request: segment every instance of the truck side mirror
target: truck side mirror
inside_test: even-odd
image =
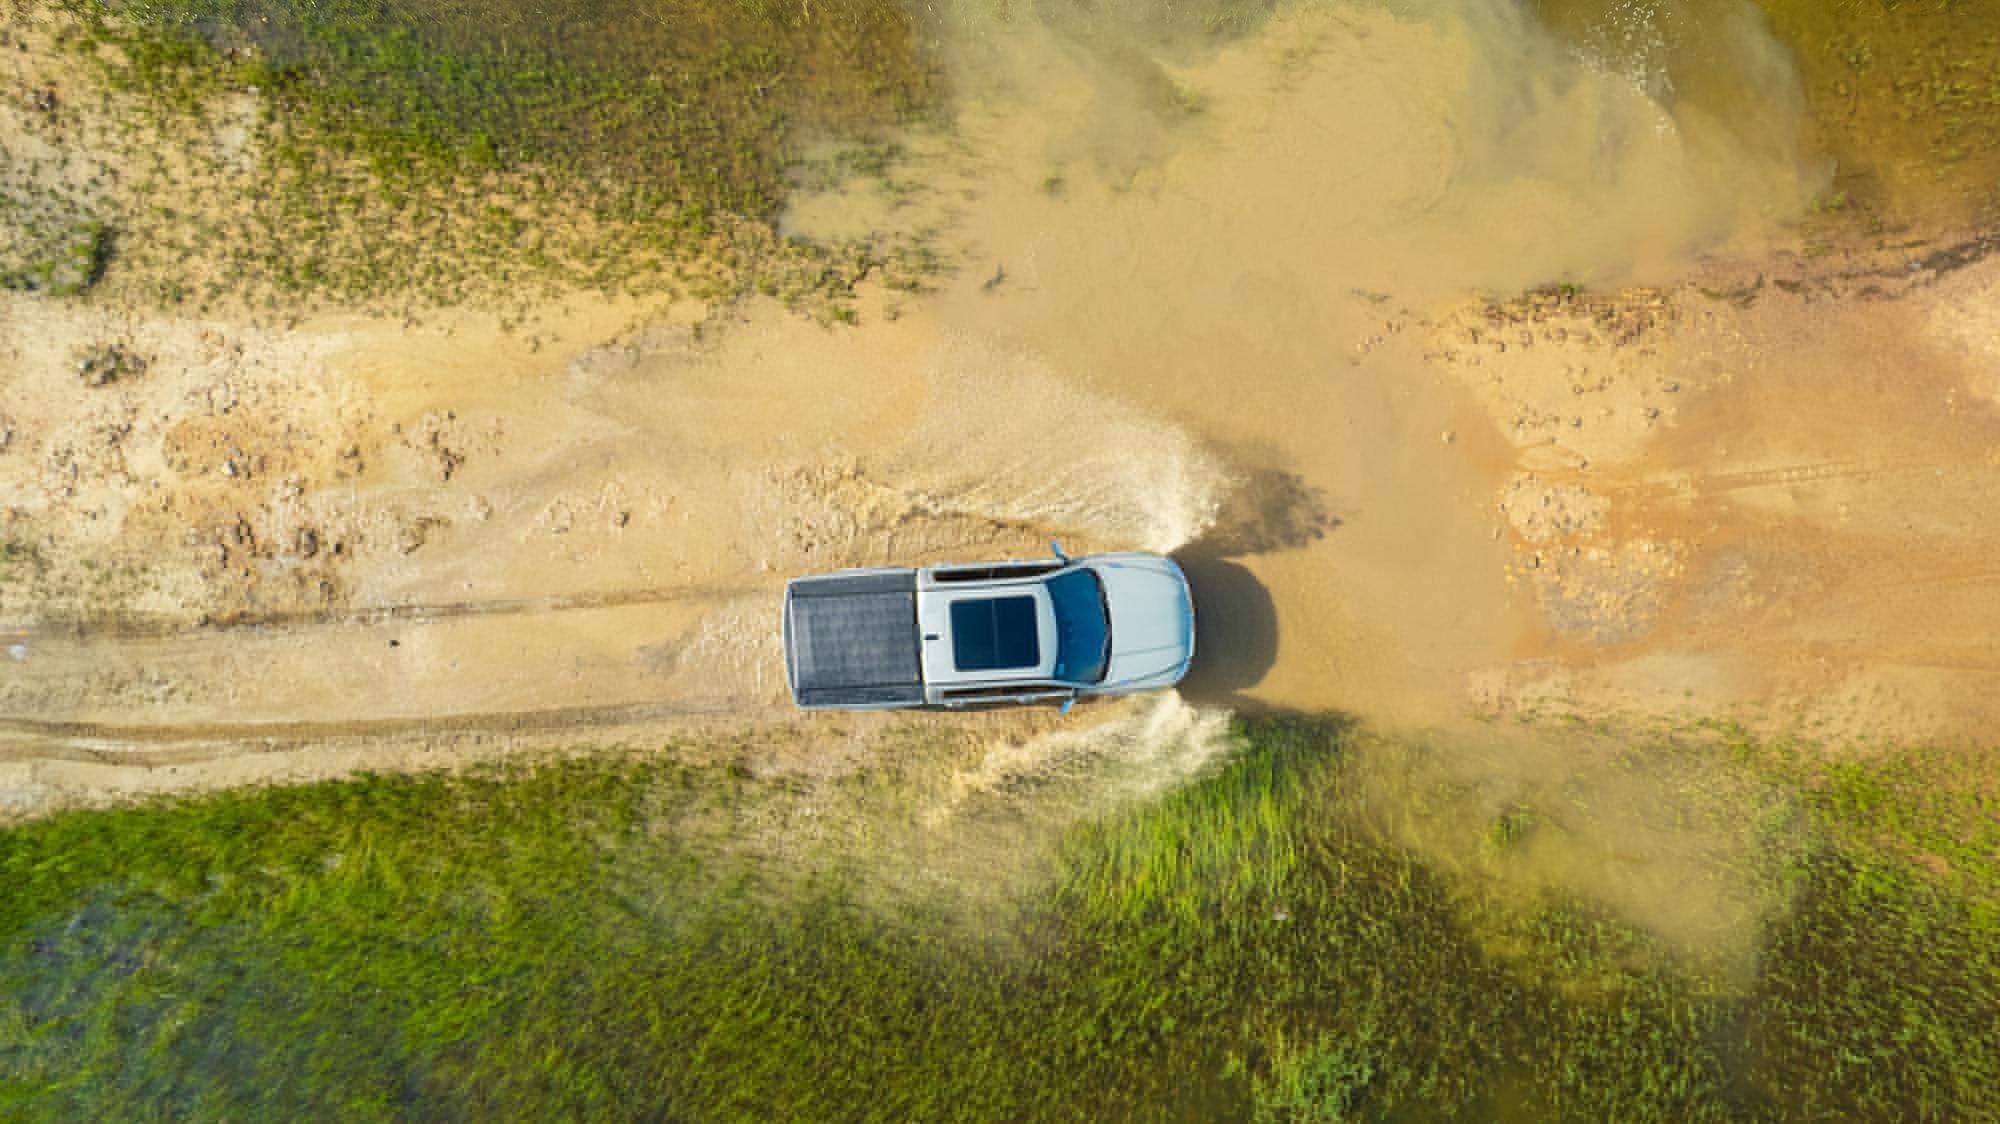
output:
[[[1059,708],[1059,714],[1063,715],[1067,715],[1071,709],[1076,703],[1079,697],[1077,692],[1071,691],[1068,696]]]
[[[1070,561],[1069,557],[1062,549],[1058,541],[1051,540],[1050,545],[1055,557],[1060,561],[1066,564]]]

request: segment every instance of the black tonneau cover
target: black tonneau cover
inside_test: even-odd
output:
[[[797,579],[787,586],[784,625],[788,678],[793,697],[801,707],[881,707],[921,705],[924,701],[916,604],[917,575],[914,569],[876,569],[851,571]]]

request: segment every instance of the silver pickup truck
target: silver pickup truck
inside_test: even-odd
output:
[[[1190,589],[1177,563],[1154,553],[1115,553],[1068,559],[1058,548],[1054,559],[926,567],[851,570],[796,579],[787,586],[783,622],[788,682],[797,705],[818,710],[980,706],[1005,703],[1070,702],[1081,695],[1129,693],[1171,687],[1185,675],[1195,647]]]

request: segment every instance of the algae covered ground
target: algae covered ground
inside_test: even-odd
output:
[[[758,781],[732,765],[693,767],[646,759],[551,762],[465,777],[379,777],[57,817],[0,836],[6,895],[0,955],[0,1086],[11,1119],[1033,1119],[1986,1120],[1999,1115],[2000,1043],[1990,1031],[2000,992],[1994,820],[1990,803],[1941,797],[1921,761],[1844,767],[1789,766],[1766,776],[1800,812],[1782,847],[1748,857],[1775,901],[1750,978],[1734,978],[1572,894],[1490,895],[1516,828],[1494,825],[1486,865],[1457,870],[1404,847],[1373,825],[1384,795],[1359,765],[1369,736],[1338,720],[1276,717],[1238,723],[1222,762],[1188,786],[1043,833],[1019,795],[935,823],[918,814],[934,757],[908,737],[902,764],[827,783]],[[952,835],[1000,833],[1037,856],[1004,900],[979,890],[996,872],[932,878],[878,856],[950,848]],[[872,844],[787,839],[810,820],[846,811]],[[1743,774],[1743,748],[1659,745],[1647,752],[1695,756],[1718,776]]]

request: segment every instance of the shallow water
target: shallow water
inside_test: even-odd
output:
[[[1699,41],[1618,56],[1582,50],[1510,2],[1459,0],[1450,3],[1289,5],[1243,37],[1201,50],[1163,50],[1110,19],[1087,29],[969,4],[939,10],[940,52],[960,101],[950,138],[916,142],[892,192],[871,181],[794,201],[789,226],[818,237],[940,226],[967,264],[946,292],[899,308],[896,324],[861,326],[856,346],[884,340],[884,368],[908,363],[911,320],[950,345],[918,359],[959,437],[931,444],[932,464],[979,475],[1005,515],[1073,524],[1106,541],[1225,554],[1261,540],[1271,547],[1237,560],[1269,588],[1282,629],[1269,673],[1245,694],[1268,703],[1432,720],[1440,687],[1505,654],[1517,628],[1487,499],[1488,432],[1426,363],[1419,337],[1433,307],[1468,293],[1566,281],[1602,286],[1670,276],[1701,253],[1761,246],[1799,214],[1825,175],[1796,143],[1803,113],[1795,78],[1747,4],[1718,8],[1733,21]],[[1213,502],[1212,470],[1189,468],[1185,445],[1209,448],[1235,479],[1284,480],[1292,505],[1262,516],[1314,527],[1280,543],[1240,527],[1203,544],[1197,517]],[[1063,381],[1063,395],[1181,431],[1094,427],[1084,413],[1053,429],[1014,405],[1050,400],[1015,381],[1024,367]],[[1052,496],[1121,492],[1127,509],[1175,510],[1171,519],[1100,518]]]

